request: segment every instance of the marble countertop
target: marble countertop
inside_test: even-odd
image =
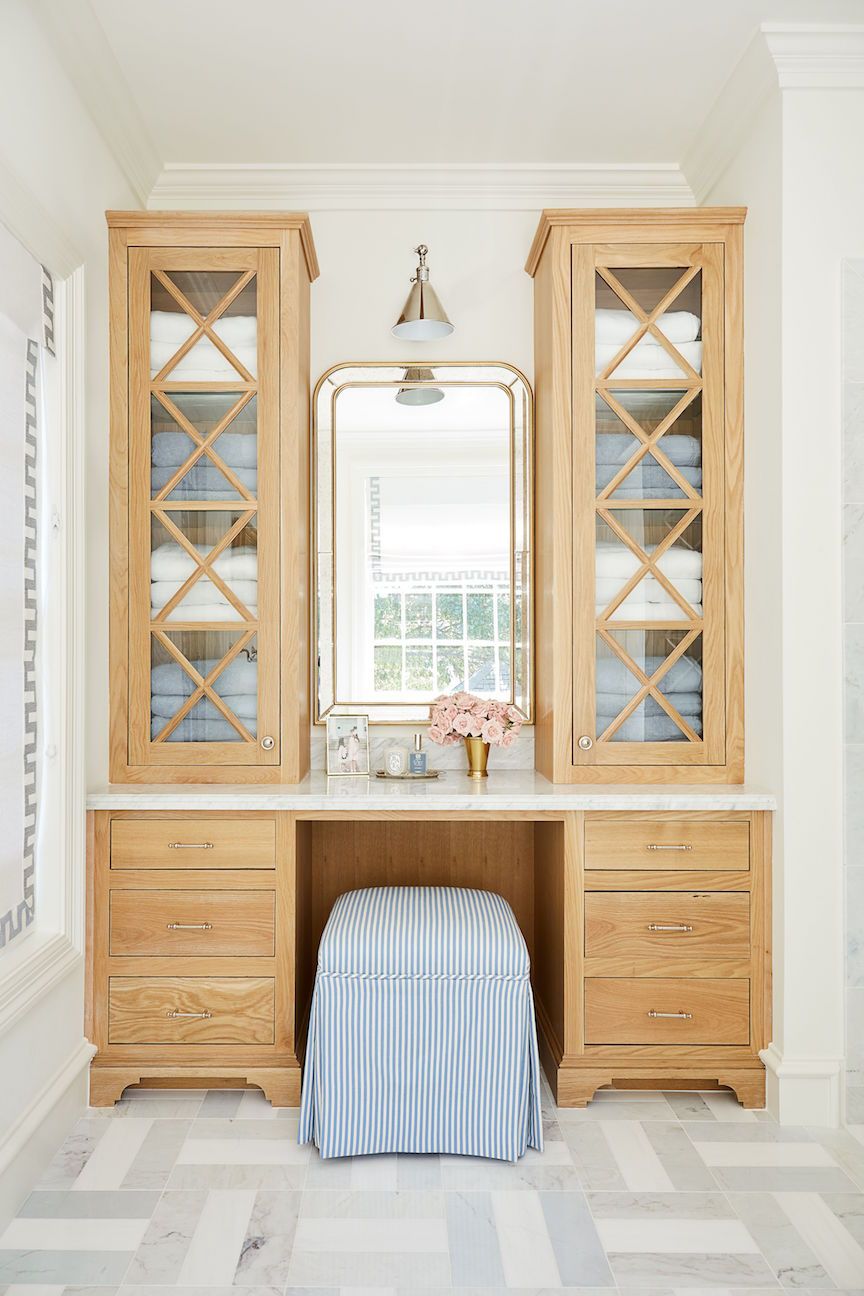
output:
[[[553,784],[533,770],[500,770],[481,782],[470,781],[462,771],[446,770],[435,780],[420,782],[383,781],[374,777],[328,777],[320,772],[311,773],[299,785],[161,785],[155,786],[115,785],[91,791],[86,798],[88,810],[274,810],[299,811],[336,810],[474,810],[478,811],[667,810],[775,810],[777,798],[769,792],[741,785],[690,786],[632,785],[610,786]]]

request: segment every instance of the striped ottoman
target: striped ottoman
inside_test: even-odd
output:
[[[445,887],[378,887],[343,893],[332,909],[320,943],[305,1062],[299,1132],[299,1143],[315,1142],[323,1158],[388,1152],[461,1154],[515,1161],[529,1145],[542,1150],[538,1055],[527,948],[510,906],[501,896],[484,891]]]

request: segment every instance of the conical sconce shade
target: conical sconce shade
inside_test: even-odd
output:
[[[396,402],[408,406],[423,406],[437,403],[444,399],[444,392],[439,388],[430,385],[422,387],[403,387],[399,389],[395,398]],[[405,369],[404,381],[409,382],[434,383],[434,374],[431,368],[414,366],[410,366]]]
[[[429,249],[422,244],[415,249],[420,259],[412,286],[400,316],[392,331],[395,336],[409,340],[426,341],[444,337],[455,331],[437,295],[429,282],[429,270],[424,261]]]

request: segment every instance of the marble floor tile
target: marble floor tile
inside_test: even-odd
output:
[[[735,1213],[726,1196],[718,1192],[667,1192],[655,1193],[587,1192],[586,1197],[595,1220],[615,1219],[690,1220],[696,1219],[719,1220],[735,1218]]]
[[[771,1142],[765,1143],[743,1142],[710,1142],[694,1141],[694,1145],[705,1163],[710,1166],[729,1167],[836,1167],[837,1162],[826,1148],[814,1142]]]
[[[119,1188],[139,1153],[152,1125],[152,1119],[141,1117],[130,1117],[126,1119],[107,1120],[105,1132],[72,1185],[75,1190],[109,1190]]]
[[[565,1286],[580,1287],[609,1287],[614,1285],[614,1280],[597,1227],[582,1192],[539,1193],[548,1233],[557,1265],[561,1283]]]
[[[230,1285],[234,1279],[257,1193],[251,1190],[215,1190],[208,1193],[179,1271],[177,1282],[179,1286],[207,1286]]]
[[[864,1249],[819,1194],[789,1193],[776,1193],[777,1201],[807,1245],[812,1249],[837,1288],[849,1288],[864,1285]]]
[[[203,1165],[191,1164],[175,1166],[170,1175],[168,1183],[169,1190],[204,1189],[252,1189],[299,1190],[304,1187],[307,1173],[307,1165]]]
[[[371,1253],[304,1251],[295,1246],[289,1269],[289,1287],[374,1287],[404,1287],[411,1291],[433,1287],[450,1288],[450,1264],[447,1252],[419,1253],[401,1253],[397,1252]]]
[[[446,1194],[446,1214],[452,1281],[453,1285],[460,1288],[467,1287],[504,1286],[505,1280],[497,1227],[490,1194],[486,1192],[451,1192]]]
[[[858,1188],[864,1190],[864,1144],[848,1130],[813,1129],[812,1134],[815,1139],[828,1149],[834,1159],[855,1182]]]
[[[666,1091],[663,1095],[673,1114],[679,1121],[715,1121],[715,1116],[705,1099],[705,1095],[700,1093],[681,1091]]]
[[[440,1159],[437,1155],[399,1154],[397,1158],[397,1187],[401,1190],[431,1190],[440,1189],[442,1185],[441,1176]]]
[[[108,1122],[88,1117],[80,1120],[41,1176],[38,1187],[53,1188],[71,1187],[79,1176],[101,1140],[110,1127]]]
[[[774,1195],[769,1193],[728,1193],[728,1199],[739,1217],[746,1225],[758,1244],[762,1253],[784,1287],[822,1289],[834,1286],[818,1257],[801,1235]]]
[[[682,1253],[698,1253],[759,1254],[759,1247],[744,1224],[737,1219],[664,1219],[649,1217],[621,1219],[609,1218],[598,1221],[597,1227],[604,1246],[609,1253],[621,1252],[644,1253],[655,1251],[669,1254]]]
[[[674,1287],[677,1296],[681,1296],[682,1289],[708,1290],[720,1287],[739,1288],[767,1284],[778,1290],[775,1279],[763,1257],[752,1252],[733,1254],[703,1253],[621,1252],[608,1255],[620,1291],[629,1285],[665,1287]]]
[[[683,1126],[672,1123],[645,1123],[643,1127],[646,1136],[663,1166],[674,1189],[679,1192],[709,1191],[717,1187],[714,1174],[706,1165],[694,1147]],[[714,1125],[709,1127],[699,1122],[696,1127],[703,1131],[710,1127],[713,1136]]]
[[[198,1113],[199,1118],[217,1117],[222,1118],[232,1118],[237,1116],[244,1093],[244,1090],[233,1090],[225,1089],[209,1091],[205,1096]]]
[[[135,1284],[175,1284],[207,1198],[207,1191],[167,1191],[161,1197],[145,1234],[133,1258],[125,1282]]]
[[[131,1189],[154,1189],[161,1190],[166,1187],[180,1149],[183,1144],[192,1125],[192,1121],[175,1119],[156,1119],[152,1124],[120,1185],[125,1192]]]
[[[28,1284],[58,1284],[63,1283],[118,1284],[128,1268],[132,1253],[119,1251],[104,1251],[23,1249],[0,1251],[0,1282]]]
[[[673,1185],[642,1124],[636,1121],[602,1123],[601,1127],[626,1187],[633,1191],[672,1191]]]
[[[19,1216],[46,1219],[145,1219],[149,1221],[158,1204],[160,1194],[156,1192],[110,1191],[77,1191],[35,1190],[25,1201],[19,1211]]]
[[[498,1235],[506,1287],[560,1287],[561,1280],[551,1240],[547,1228],[541,1201],[537,1193],[501,1190],[491,1193],[493,1213]]]
[[[376,1253],[395,1252],[447,1252],[447,1223],[442,1219],[401,1217],[395,1228],[392,1219],[378,1217],[350,1218],[340,1217],[327,1219],[303,1216],[297,1223],[295,1245],[297,1250],[308,1251],[372,1252]]]
[[[63,1251],[120,1251],[132,1253],[138,1248],[148,1227],[149,1218],[81,1218],[65,1219],[53,1217],[30,1217],[20,1216],[11,1221],[0,1237],[0,1251],[33,1249]]]
[[[333,1189],[308,1191],[302,1195],[300,1213],[303,1219],[380,1219],[399,1220],[403,1218],[422,1219],[443,1219],[445,1215],[445,1193],[432,1191],[362,1191]]]
[[[729,1192],[854,1192],[856,1187],[853,1182],[840,1168],[802,1167],[733,1167],[714,1167],[713,1174],[718,1186]]]
[[[287,1281],[290,1258],[293,1246],[301,1198],[300,1193],[264,1191],[257,1192],[236,1269],[234,1283],[245,1287],[256,1284],[282,1285]]]
[[[290,1165],[307,1164],[310,1155],[308,1147],[298,1145],[295,1138],[272,1138],[248,1140],[243,1138],[225,1138],[201,1139],[191,1136],[181,1148],[177,1158],[176,1165]]]
[[[662,1095],[657,1099],[646,1100],[641,1094],[635,1099],[630,1097],[629,1091],[625,1091],[627,1096],[621,1100],[596,1100],[591,1102],[584,1108],[572,1108],[562,1109],[559,1113],[559,1121],[563,1129],[571,1125],[597,1121],[608,1122],[620,1120],[631,1121],[668,1121],[675,1118],[675,1113]]]
[[[604,1132],[603,1126],[596,1123],[586,1124],[572,1126],[562,1125],[579,1182],[583,1188],[595,1190],[622,1190],[627,1186]]]
[[[735,1095],[727,1091],[704,1091],[700,1095],[717,1122],[747,1124],[755,1124],[757,1120],[757,1113],[742,1107]]]

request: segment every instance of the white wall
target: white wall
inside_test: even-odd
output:
[[[0,66],[0,217],[39,259],[50,261],[60,247],[69,271],[76,258],[83,262],[86,299],[85,317],[88,520],[88,707],[92,765],[104,767],[107,649],[107,464],[107,317],[105,207],[137,205],[129,188],[45,41],[25,0],[4,0]],[[0,1036],[0,1220],[15,1208],[18,1198],[62,1139],[75,1114],[84,1105],[87,1053],[83,1043],[83,959],[79,961]],[[6,973],[0,957],[0,982]]]

